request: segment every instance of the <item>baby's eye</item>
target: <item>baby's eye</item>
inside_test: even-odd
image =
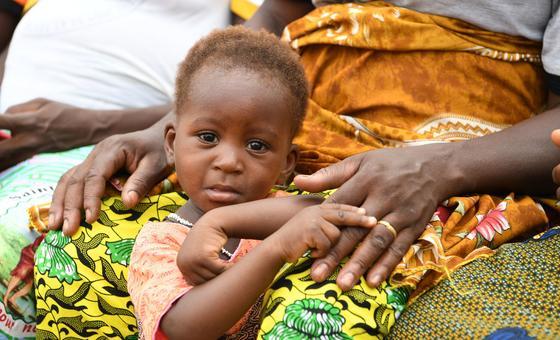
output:
[[[213,133],[207,132],[203,132],[205,133],[200,133],[198,136],[201,141],[205,143],[212,144],[217,142],[218,141],[218,137]]]
[[[266,144],[262,142],[257,140],[252,140],[254,141],[249,141],[249,143],[247,145],[248,149],[249,149],[252,151],[263,152],[267,150],[268,148]]]

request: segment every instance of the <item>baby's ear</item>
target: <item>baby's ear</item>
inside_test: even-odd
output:
[[[299,150],[298,145],[292,144],[288,153],[286,159],[285,165],[280,174],[276,183],[277,185],[281,185],[290,184],[285,182],[290,178],[294,171],[296,165],[299,158]]]
[[[164,147],[167,159],[168,164],[175,164],[174,151],[174,143],[176,135],[176,132],[174,123],[168,123],[165,128],[165,134],[164,136],[165,140]]]

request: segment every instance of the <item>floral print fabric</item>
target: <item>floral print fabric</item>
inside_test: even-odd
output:
[[[132,339],[138,337],[138,330],[133,306],[127,289],[128,269],[133,244],[142,226],[152,220],[161,221],[171,212],[175,211],[186,202],[186,197],[178,192],[145,198],[138,206],[132,209],[127,209],[119,198],[115,197],[103,200],[99,219],[91,225],[83,222],[77,233],[71,238],[63,235],[60,231],[49,232],[37,251],[35,270],[35,288],[37,303],[37,337],[43,339],[76,338],[109,338]]]
[[[292,339],[338,339],[369,338],[382,338],[387,335],[407,303],[409,292],[408,288],[395,288],[384,282],[380,287],[372,289],[368,287],[363,277],[355,287],[346,292],[342,292],[335,282],[336,276],[341,266],[325,281],[321,283],[315,283],[310,276],[310,269],[313,259],[307,254],[294,264],[287,264],[280,272],[266,293],[263,306],[261,328],[259,334],[259,339],[271,340]]]

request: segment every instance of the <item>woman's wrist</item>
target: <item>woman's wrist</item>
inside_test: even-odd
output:
[[[445,143],[434,145],[434,157],[439,160],[439,170],[441,174],[440,180],[441,185],[435,187],[440,189],[437,192],[438,197],[444,200],[453,196],[465,194],[473,191],[476,186],[475,181],[476,176],[468,175],[468,167],[465,163],[465,157],[467,153],[464,142],[454,142],[450,143]]]
[[[160,122],[165,120],[163,119],[171,110],[171,104],[144,108],[116,110],[83,110],[88,112],[89,117],[95,117],[91,120],[92,138],[94,143],[98,142],[112,135],[142,130],[151,131],[157,130],[158,139],[162,135],[165,125]]]

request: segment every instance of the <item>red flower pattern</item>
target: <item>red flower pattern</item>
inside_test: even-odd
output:
[[[496,208],[491,210],[485,215],[476,215],[479,222],[475,229],[472,230],[466,237],[471,240],[475,238],[477,234],[480,234],[484,239],[488,241],[492,241],[496,233],[501,234],[505,230],[511,229],[509,223],[503,214],[507,206],[507,201],[501,201]]]

